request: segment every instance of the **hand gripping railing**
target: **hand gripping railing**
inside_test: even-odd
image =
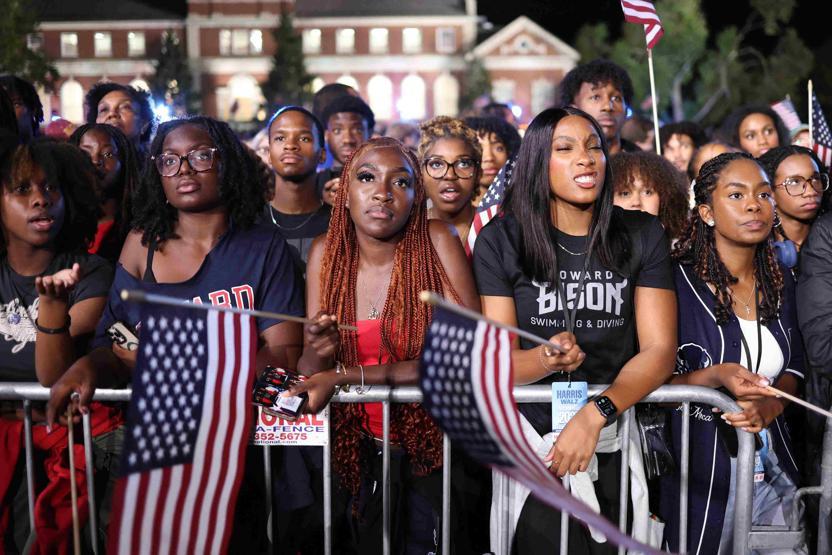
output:
[[[751,528],[752,511],[754,448],[753,435],[737,428],[738,446],[735,486],[733,553],[745,555],[752,548],[761,548],[771,544],[796,546],[801,534],[796,521],[784,531],[782,527]],[[724,412],[735,412],[741,409],[732,399],[712,389],[695,386],[661,386],[641,402],[682,404],[682,452],[678,467],[680,474],[680,541],[679,552],[687,545],[690,437],[690,403],[698,403],[716,407]],[[390,554],[390,403],[421,403],[422,393],[415,387],[392,388],[375,386],[362,393],[341,393],[333,397],[333,403],[383,402],[383,553]],[[24,405],[27,478],[30,508],[30,526],[34,523],[34,489],[32,468],[33,452],[31,430],[31,402],[48,400],[49,390],[36,384],[0,383],[0,400],[22,400]],[[828,427],[824,444],[824,488],[818,488],[821,498],[819,545],[824,541],[827,549],[818,553],[829,554],[829,516],[832,509],[832,456],[826,452],[832,450],[832,427]],[[443,487],[441,553],[450,554],[450,443],[445,435],[443,461]],[[331,553],[332,541],[331,486],[331,464],[330,447],[325,445],[323,455],[325,553]],[[551,402],[551,388],[547,386],[524,386],[513,389],[517,403]],[[622,530],[626,530],[629,486],[629,465],[621,464],[621,474],[619,522]],[[90,523],[92,548],[98,554],[95,520],[93,466],[87,463],[87,483],[91,519]],[[96,401],[122,402],[130,399],[130,390],[97,390],[94,397]],[[85,455],[92,461],[89,413],[83,416]],[[509,553],[508,512],[502,515],[501,553]],[[622,417],[623,437],[628,437],[628,430],[634,418],[634,412],[631,408]],[[607,386],[589,386],[589,396],[599,395]],[[622,460],[627,461],[629,445],[626,440],[622,444]],[[265,447],[264,454],[268,478],[269,448]],[[562,541],[560,553],[567,553],[568,546]]]

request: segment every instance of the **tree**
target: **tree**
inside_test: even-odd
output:
[[[156,70],[149,83],[152,94],[155,98],[163,100],[173,114],[181,115],[198,111],[198,97],[193,93],[191,71],[179,37],[175,31],[167,30],[163,35],[159,57],[153,63]]]
[[[787,26],[795,5],[795,0],[751,0],[748,18],[742,27],[728,26],[712,36],[702,13],[700,0],[656,0],[656,8],[661,17],[665,33],[653,52],[659,111],[669,120],[691,119],[707,124],[718,123],[732,108],[745,103],[766,103],[782,98],[787,94],[800,99],[803,85],[813,65],[813,56],[794,29]],[[636,105],[649,96],[649,81],[643,28],[623,21],[619,39],[609,43],[610,31],[604,23],[586,25],[577,33],[576,46],[585,61],[601,56],[609,58],[626,68],[634,82]],[[766,50],[760,49],[750,39],[753,33],[764,33],[772,47]]]
[[[308,102],[312,97],[311,85],[313,78],[306,70],[301,37],[294,28],[291,14],[283,7],[279,24],[272,32],[276,49],[272,59],[272,67],[269,73],[267,81],[261,86],[271,112],[282,105],[293,104],[301,105]]]
[[[467,62],[466,71],[463,77],[462,89],[459,100],[459,107],[461,113],[473,108],[477,100],[481,98],[490,96],[492,87],[490,75],[481,60],[469,53],[465,58]]]
[[[15,74],[35,84],[39,84],[49,88],[59,76],[57,69],[41,49],[29,49],[27,42],[27,36],[37,32],[38,22],[36,11],[28,0],[0,0],[0,12],[3,16],[0,20],[0,72]]]

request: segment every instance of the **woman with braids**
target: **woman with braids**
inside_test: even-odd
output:
[[[764,388],[768,383],[794,395],[803,379],[803,351],[795,313],[794,284],[790,273],[779,265],[769,238],[775,211],[769,179],[758,163],[746,153],[723,153],[703,165],[694,188],[696,204],[689,223],[672,253],[679,304],[679,347],[672,384],[696,385],[722,389],[737,399],[741,412],[720,414],[706,406],[692,405],[690,417],[691,440],[688,545],[679,547],[679,475],[661,477],[661,513],[667,523],[665,538],[668,547],[683,552],[715,553],[730,552],[733,529],[733,499],[737,441],[733,426],[757,434],[753,521],[754,525],[785,524],[789,519],[797,476],[789,434],[781,415],[787,403]],[[681,412],[675,410],[672,417],[673,448],[679,457]]]
[[[773,236],[778,257],[781,263],[796,273],[798,269],[798,254],[810,231],[812,224],[822,210],[824,192],[829,189],[829,177],[823,164],[812,150],[798,145],[787,145],[772,149],[758,159],[771,180],[776,208]]]
[[[362,145],[348,160],[341,177],[328,232],[312,244],[307,267],[307,312],[318,321],[305,329],[305,349],[298,367],[312,376],[291,393],[309,392],[308,410],[316,412],[326,404],[338,386],[365,384],[412,385],[418,380],[418,360],[433,309],[419,300],[419,291],[433,290],[474,310],[480,309],[471,274],[461,243],[444,222],[427,220],[425,193],[416,156],[392,138],[379,138]],[[391,412],[391,434],[393,458],[393,553],[436,553],[438,516],[441,512],[441,483],[442,433],[419,405],[393,404]],[[380,403],[357,404],[349,403],[333,407],[333,466],[342,493],[346,496],[345,509],[353,539],[343,538],[345,552],[372,553],[381,550],[381,465],[382,411]],[[334,321],[357,324],[358,332],[338,332]]]
[[[113,275],[111,266],[104,260],[85,251],[94,233],[99,208],[94,190],[95,176],[91,164],[75,146],[39,138],[17,148],[18,135],[4,135],[0,142],[0,227],[0,362],[0,382],[38,382],[49,387],[86,349],[103,310]],[[43,403],[34,403],[32,436],[37,464],[33,465],[38,510],[34,513],[38,541],[33,552],[67,552],[71,542],[71,516],[67,502],[69,483],[66,459],[66,429],[49,431],[44,424]],[[22,552],[29,530],[23,448],[23,421],[20,406],[0,401],[0,442],[3,446],[0,466],[0,541],[6,553]],[[102,452],[121,420],[119,411],[99,406],[91,422],[96,456]],[[112,476],[111,458],[95,456],[97,479]],[[84,468],[82,447],[75,448],[80,467]],[[81,505],[86,505],[86,490],[81,483]]]
[[[424,173],[424,184],[427,196],[431,201],[432,205],[429,211],[429,218],[441,220],[455,227],[461,242],[465,244],[476,210],[471,200],[478,191],[482,148],[475,132],[460,120],[444,116],[439,116],[421,124],[421,137],[418,150]]]
[[[667,237],[658,219],[642,212],[623,210],[613,205],[613,185],[604,133],[594,119],[575,107],[545,110],[532,121],[521,145],[503,212],[482,229],[474,249],[474,270],[485,315],[561,345],[560,353],[523,339],[514,342],[512,357],[516,385],[567,382],[607,384],[602,394],[586,403],[554,438],[552,404],[520,404],[524,432],[554,475],[569,475],[581,498],[600,507],[601,512],[612,520],[618,519],[620,464],[617,416],[666,381],[674,364],[676,311]],[[513,553],[556,553],[560,542],[560,515],[521,488],[513,486],[509,507],[501,506],[501,496],[496,494],[492,506],[492,530],[497,530],[498,515],[508,509],[514,521]],[[645,493],[634,497],[633,536],[646,542],[649,522],[643,468],[633,465],[633,490]],[[599,543],[582,525],[572,522],[569,529],[569,553],[615,553],[615,546]],[[499,476],[494,476],[494,492],[500,492]],[[492,534],[492,549],[498,538]]]
[[[677,170],[668,160],[649,152],[622,152],[612,157],[610,165],[612,171],[614,187],[614,204],[628,210],[640,210],[658,217],[667,232],[668,237],[672,240],[679,237],[686,223],[688,215],[688,185],[683,174]]]
[[[101,205],[102,214],[98,221],[96,233],[89,251],[115,263],[118,259],[129,229],[131,214],[131,198],[138,185],[139,162],[135,149],[121,130],[111,125],[93,123],[80,126],[69,138],[69,143],[77,146],[89,156],[98,177],[97,190]]]
[[[141,338],[140,306],[120,300],[120,290],[138,289],[203,303],[302,315],[302,294],[285,240],[272,226],[254,225],[262,210],[267,188],[251,157],[227,124],[205,117],[193,117],[163,123],[151,146],[149,159],[134,198],[134,227],[124,245],[106,307],[95,334],[94,350],[74,363],[52,388],[47,410],[48,423],[54,424],[65,411],[73,392],[78,392],[81,399],[72,401],[73,411],[86,411],[96,387],[124,387],[130,380],[136,353],[116,347],[106,332],[116,321],[132,329]],[[254,483],[263,476],[261,464],[258,471],[247,468],[239,495],[245,502],[238,502],[231,542],[245,552],[260,550],[265,539],[265,524],[262,520],[263,485]],[[294,369],[301,349],[302,329],[298,324],[258,317],[259,345],[255,365],[260,370],[266,365]],[[259,466],[246,457],[246,465]]]

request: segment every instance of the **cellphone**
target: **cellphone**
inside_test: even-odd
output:
[[[106,333],[113,343],[124,349],[130,351],[134,351],[138,350],[139,344],[139,339],[134,329],[126,323],[119,321],[117,321],[108,328]]]
[[[289,389],[297,382],[302,381],[302,377],[295,373],[284,369],[268,366],[255,384],[252,400],[253,404],[261,406],[266,410],[288,420],[294,420],[299,416],[308,400],[308,394],[304,392],[297,396],[289,397],[280,397],[281,393]]]

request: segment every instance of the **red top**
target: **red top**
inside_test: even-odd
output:
[[[358,328],[357,335],[358,340],[357,347],[357,353],[359,364],[366,366],[371,366],[392,361],[391,357],[382,355],[381,319],[376,319],[370,320],[360,320],[356,322]],[[383,436],[383,414],[382,403],[365,403],[365,408],[369,421],[369,432],[380,440]]]
[[[114,228],[115,220],[107,220],[99,222],[93,243],[87,251],[91,254],[96,254],[100,248],[103,241],[110,231]]]

